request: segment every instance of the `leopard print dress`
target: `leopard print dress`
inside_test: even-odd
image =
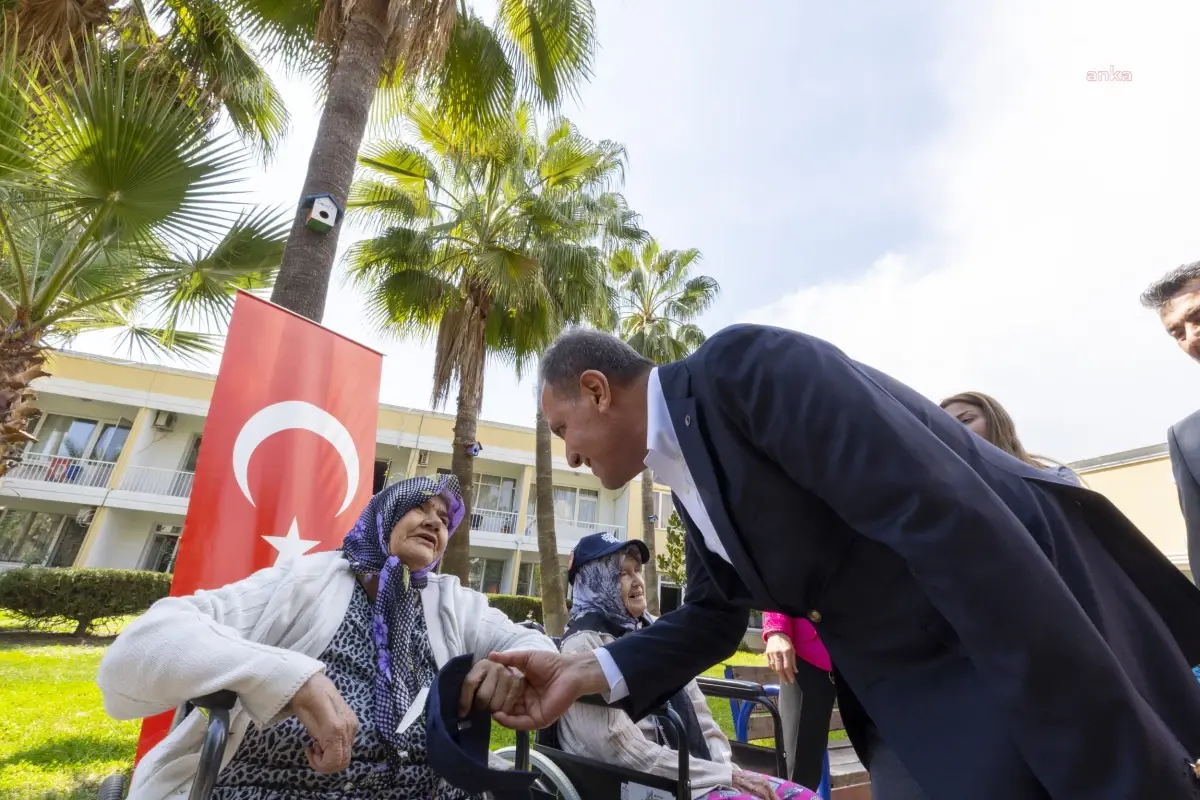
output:
[[[251,722],[244,739],[230,763],[222,770],[212,796],[214,800],[331,800],[338,798],[363,798],[367,800],[482,800],[447,785],[427,766],[424,715],[409,727],[396,753],[378,737],[373,720],[376,655],[371,631],[373,610],[364,588],[357,586],[344,620],[320,660],[326,665],[326,673],[359,720],[350,766],[343,773],[317,774],[308,765],[304,749],[311,740],[297,717],[290,717],[273,727],[261,728]],[[412,640],[416,650],[413,661],[437,672],[423,615],[418,614],[418,624]]]

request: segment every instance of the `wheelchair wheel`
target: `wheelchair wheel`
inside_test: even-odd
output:
[[[107,776],[102,782],[99,787],[98,800],[122,800],[124,795],[125,781],[124,776],[119,774]]]
[[[531,748],[529,755],[531,770],[539,775],[534,787],[553,796],[559,800],[582,800],[581,796],[561,769],[543,754]],[[515,763],[516,755],[516,747],[508,747],[495,751],[495,754],[510,763]]]

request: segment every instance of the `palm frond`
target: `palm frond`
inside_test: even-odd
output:
[[[515,68],[519,89],[524,97],[539,103],[548,108],[556,108],[568,97],[574,97],[581,83],[590,78],[595,49],[595,14],[591,0],[500,0],[496,22],[506,39],[506,49]]]
[[[170,9],[170,29],[164,36],[158,50],[168,57],[167,66],[184,77],[184,90],[191,89],[192,102],[203,112],[224,110],[234,127],[243,138],[257,146],[264,156],[270,156],[282,141],[288,127],[288,114],[278,90],[239,29],[236,19],[226,3],[213,0],[165,0],[163,6]]]
[[[234,218],[235,201],[230,192],[247,160],[233,139],[210,139],[207,125],[190,108],[177,102],[177,90],[135,70],[127,58],[109,59],[94,45],[71,66],[60,65],[52,80],[35,83],[34,75],[26,75],[26,102],[38,110],[25,127],[34,166],[13,177],[17,183],[38,188],[51,203],[53,211],[109,234],[135,238],[154,229],[155,235],[177,241],[210,238]]]
[[[465,131],[481,130],[494,124],[510,109],[515,92],[515,78],[502,44],[492,29],[473,13],[461,14],[457,16],[445,55],[438,69],[432,71],[424,88],[438,113]]]

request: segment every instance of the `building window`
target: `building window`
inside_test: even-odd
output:
[[[553,486],[554,514],[556,519],[572,522],[591,523],[598,523],[599,491],[572,487]],[[528,512],[531,518],[536,515],[536,501],[535,492],[531,492]]]
[[[673,499],[671,493],[665,492],[655,491],[654,495],[654,513],[656,517],[655,527],[659,529],[666,529],[671,515],[674,511]]]
[[[86,526],[80,525],[75,518],[68,516],[64,520],[46,566],[53,567],[69,567],[73,566],[88,530]]]
[[[155,525],[143,556],[140,569],[165,573],[173,573],[180,537],[182,530],[180,526],[166,525]]]
[[[116,423],[103,423],[100,428],[100,433],[89,457],[95,460],[116,463],[131,431],[131,424],[120,421]]]
[[[477,591],[490,594],[500,593],[505,563],[504,560],[479,558],[470,558],[468,582],[470,587]]]
[[[47,414],[43,420],[36,434],[38,441],[30,445],[29,452],[50,456],[72,458],[84,458],[98,423],[93,420],[77,419],[55,414]]]
[[[0,516],[0,562],[16,563],[41,566],[72,566],[87,529],[77,524],[73,518],[58,514],[6,508]]]
[[[196,470],[202,437],[201,435],[195,435],[192,440],[186,453],[182,464],[180,468],[181,471],[194,473]]]
[[[391,464],[390,460],[376,459],[374,463],[374,467],[372,489],[372,494],[376,494],[383,490],[388,484],[388,477]]]
[[[517,594],[532,597],[539,597],[541,594],[540,577],[540,565],[531,562],[521,563],[519,568]]]
[[[28,452],[58,458],[92,459],[111,463],[117,460],[129,435],[130,423],[120,420],[114,423],[52,414],[47,414],[36,431],[38,441],[29,445]]]
[[[518,500],[515,479],[483,474],[475,474],[473,482],[473,509],[511,513],[516,510],[516,504]]]

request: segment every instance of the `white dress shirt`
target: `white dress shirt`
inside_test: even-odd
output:
[[[647,454],[644,464],[653,471],[655,480],[671,488],[700,532],[705,547],[728,563],[730,560],[700,497],[681,450],[676,432],[662,390],[658,372],[655,368],[649,375],[647,387]],[[610,687],[606,702],[616,702],[628,696],[628,688],[618,667],[606,649],[601,648],[594,651]],[[646,591],[656,591],[658,587],[648,587]]]

